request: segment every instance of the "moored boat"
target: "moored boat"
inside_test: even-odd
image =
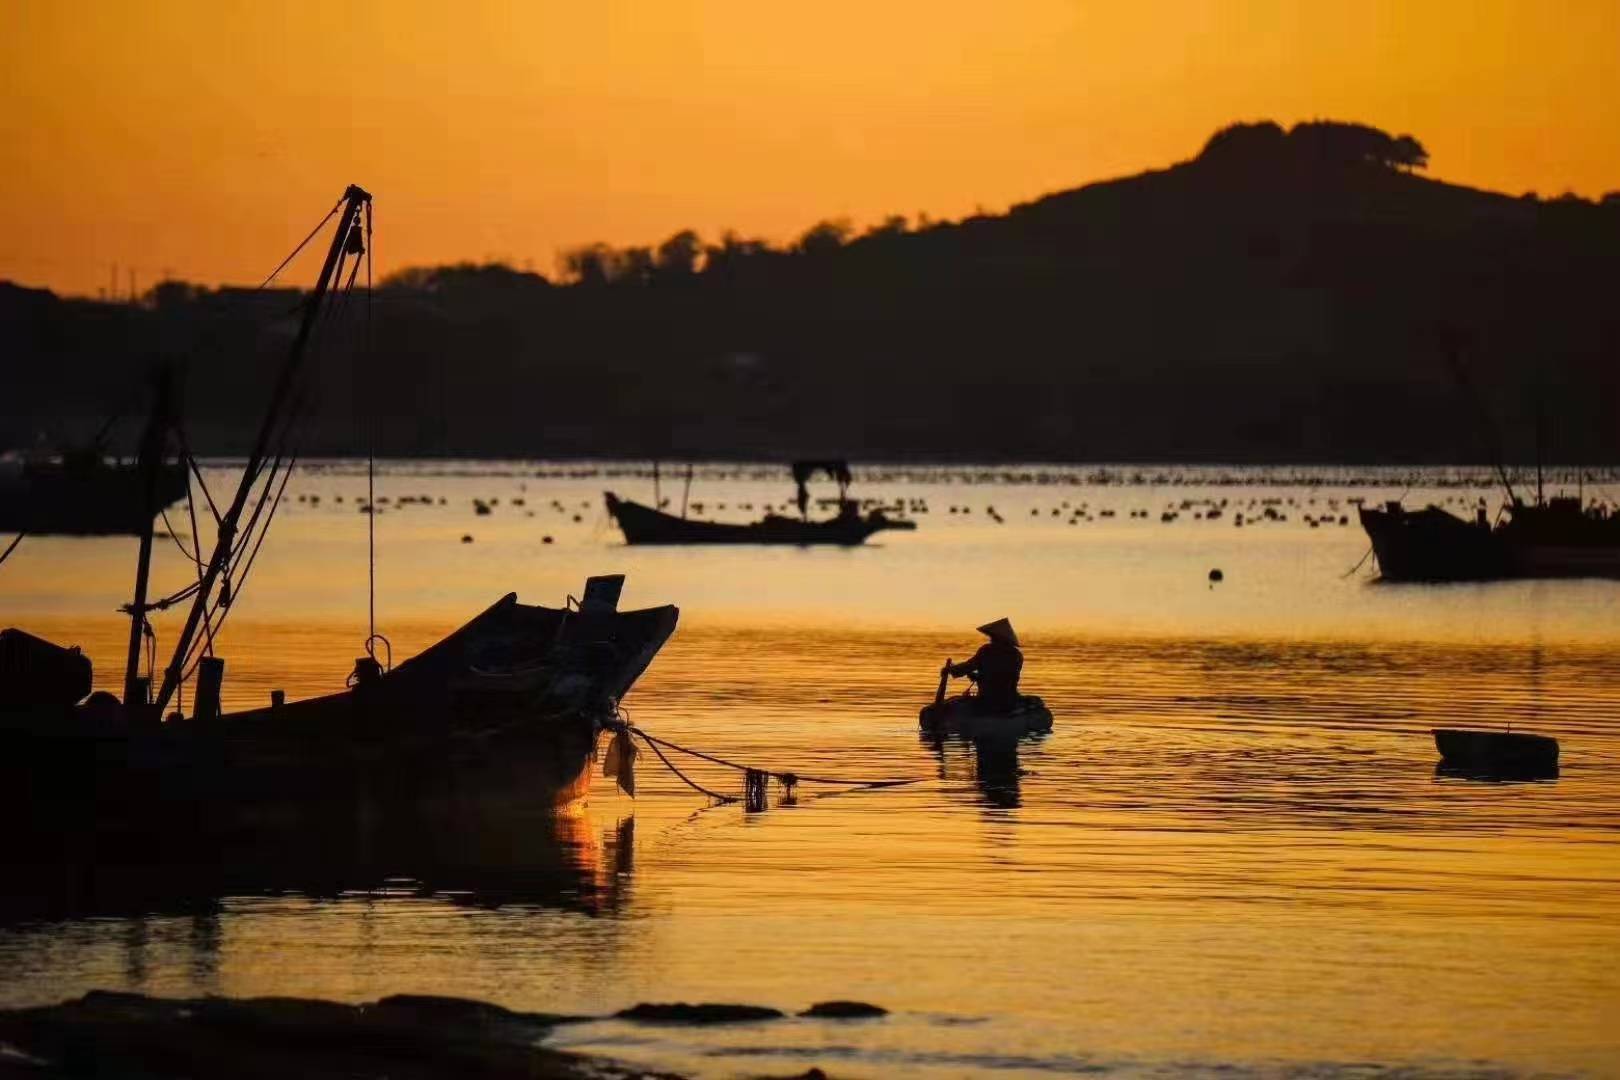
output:
[[[671,606],[624,612],[599,601],[576,609],[529,606],[508,595],[434,646],[386,672],[363,665],[355,684],[339,693],[237,713],[202,712],[157,723],[102,692],[79,704],[34,703],[0,710],[0,764],[8,820],[51,831],[228,832],[306,818],[323,809],[338,813],[394,805],[462,811],[535,810],[576,800],[587,793],[598,733],[675,628],[679,611]]]
[[[605,498],[608,513],[620,527],[628,544],[692,545],[707,544],[827,545],[856,546],[881,530],[915,530],[915,522],[889,516],[877,508],[864,515],[846,493],[852,477],[847,461],[796,461],[792,467],[800,516],[796,518],[770,513],[754,523],[730,523],[694,520],[687,516],[684,497],[681,515],[669,514],[657,506],[649,507],[606,491]],[[808,480],[817,472],[826,472],[839,484],[836,516],[815,522],[809,519]],[[657,469],[654,465],[655,501],[661,505],[656,493]],[[689,468],[686,482],[689,489],[692,475]]]
[[[1381,509],[1360,509],[1360,521],[1371,542],[1383,578],[1396,581],[1475,581],[1521,578],[1587,577],[1620,578],[1620,517],[1595,508],[1583,508],[1579,498],[1556,497],[1531,503],[1514,500],[1504,507],[1504,519],[1493,527],[1481,514],[1471,523],[1432,505],[1419,511],[1407,511],[1396,501]]]
[[[1391,501],[1382,509],[1359,508],[1359,520],[1371,543],[1382,578],[1397,581],[1457,581],[1484,580],[1509,576],[1512,569],[1504,543],[1485,521],[1468,522],[1433,505],[1417,511],[1407,511],[1399,501]]]
[[[915,522],[890,518],[880,510],[874,510],[864,516],[853,512],[826,520],[810,521],[769,513],[759,521],[750,523],[725,523],[682,518],[609,493],[605,494],[607,510],[619,526],[628,544],[679,545],[719,544],[820,545],[856,546],[862,543],[875,533],[886,530],[914,530]]]
[[[1433,729],[1433,736],[1444,765],[1462,772],[1489,775],[1556,777],[1559,767],[1559,743],[1552,737],[1519,732],[1458,729]]]
[[[288,704],[275,692],[268,707],[227,715],[220,708],[225,661],[215,650],[225,619],[236,607],[298,457],[294,434],[312,336],[335,322],[367,256],[371,233],[371,195],[352,184],[327,217],[338,223],[232,497],[213,499],[178,431],[169,376],[160,377],[140,451],[135,487],[140,526],[128,645],[121,698],[103,690],[84,697],[91,683],[88,658],[25,634],[0,635],[0,833],[17,847],[54,848],[134,836],[143,850],[158,850],[164,838],[240,832],[399,804],[414,809],[547,809],[585,794],[598,733],[616,714],[618,703],[673,631],[679,613],[671,606],[619,612],[622,575],[591,578],[578,605],[534,608],[507,596],[441,642],[396,667],[374,620],[346,691]],[[211,554],[192,536],[196,580],[164,596],[150,590],[154,520],[164,504],[163,469],[170,440],[201,489],[217,527]],[[151,615],[181,603],[187,607],[167,666],[157,669]],[[185,684],[192,683],[191,716],[177,706]]]
[[[0,459],[0,532],[22,532],[33,536],[50,535],[102,536],[113,535],[138,535],[145,527],[141,468],[133,462],[109,461],[98,446],[66,451],[55,457],[19,456]],[[164,461],[157,470],[154,498],[158,507],[166,507],[186,497],[186,477],[183,464]]]

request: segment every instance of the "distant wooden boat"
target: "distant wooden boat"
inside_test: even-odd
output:
[[[916,524],[911,521],[890,518],[878,509],[863,516],[851,511],[830,519],[813,521],[773,514],[753,523],[721,523],[680,517],[608,493],[604,494],[608,511],[619,526],[629,544],[695,545],[702,544],[831,545],[853,546],[861,544],[875,533],[886,530],[915,530]]]
[[[0,460],[0,532],[23,532],[33,535],[138,535],[151,525],[146,509],[143,469],[135,463],[110,463],[97,448],[65,452],[56,458],[18,457]],[[180,462],[165,462],[157,467],[153,506],[164,508],[186,497],[186,470]]]
[[[1463,358],[1453,346],[1446,357],[1453,374],[1475,408],[1495,471],[1507,498],[1497,521],[1493,526],[1482,503],[1470,522],[1432,505],[1418,511],[1407,511],[1399,501],[1388,502],[1383,509],[1360,509],[1360,520],[1370,539],[1383,578],[1395,581],[1459,581],[1573,577],[1620,578],[1620,516],[1603,506],[1585,506],[1581,496],[1545,496],[1541,462],[1541,418],[1538,404],[1536,428],[1536,488],[1532,499],[1520,498],[1505,466],[1500,435],[1472,381]]]
[[[602,608],[577,610],[522,605],[509,594],[459,630],[388,672],[375,671],[340,693],[238,713],[147,721],[103,692],[78,705],[39,705],[0,710],[0,800],[6,821],[56,833],[89,834],[108,828],[185,833],[249,829],[308,818],[317,811],[351,812],[365,805],[530,810],[568,803],[587,793],[598,733],[675,628],[679,612],[672,606],[625,612]]]
[[[1433,736],[1444,765],[1464,771],[1486,774],[1552,776],[1558,773],[1559,747],[1557,740],[1551,737],[1526,733],[1452,729],[1433,729]]]
[[[1511,576],[1512,567],[1503,540],[1484,522],[1468,522],[1434,506],[1409,512],[1396,500],[1379,509],[1359,508],[1360,523],[1370,539],[1382,578],[1395,581],[1463,581],[1496,579]]]
[[[1032,695],[1021,695],[1017,704],[1011,710],[987,711],[981,707],[980,699],[976,695],[960,694],[931,703],[919,712],[919,726],[926,734],[957,734],[970,738],[1004,735],[1013,737],[1051,731],[1053,724],[1053,715],[1042,699]]]
[[[1360,520],[1372,544],[1383,578],[1398,581],[1471,581],[1516,578],[1589,577],[1620,578],[1620,517],[1582,508],[1579,499],[1556,497],[1544,501],[1510,503],[1505,509],[1507,519],[1493,528],[1484,520],[1466,521],[1435,506],[1408,512],[1396,501],[1381,509],[1360,509]]]

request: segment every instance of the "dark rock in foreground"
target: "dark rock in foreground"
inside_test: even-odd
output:
[[[713,1024],[779,1019],[786,1014],[774,1008],[750,1005],[717,1003],[642,1003],[614,1014],[616,1018],[636,1021],[660,1023]]]
[[[836,1000],[816,1003],[799,1015],[806,1017],[831,1018],[843,1019],[880,1017],[888,1015],[888,1010],[865,1002]]]
[[[222,999],[159,999],[137,994],[93,992],[79,999],[45,1007],[0,1011],[0,1077],[137,1076],[147,1080],[216,1076],[271,1080],[299,1077],[308,1080],[412,1080],[446,1075],[489,1078],[522,1077],[531,1080],[671,1080],[671,1074],[649,1073],[535,1045],[552,1027],[570,1017],[516,1012],[479,1001],[405,994],[358,1006],[298,998]]]

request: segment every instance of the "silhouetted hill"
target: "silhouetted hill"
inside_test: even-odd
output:
[[[415,269],[387,281],[375,301],[379,377],[363,377],[340,348],[321,363],[311,450],[359,449],[366,414],[380,412],[379,445],[389,453],[705,457],[846,454],[859,458],[1250,461],[1429,461],[1483,458],[1474,412],[1448,376],[1440,342],[1459,341],[1516,457],[1528,457],[1535,400],[1542,400],[1552,458],[1620,462],[1620,204],[1491,194],[1415,175],[1427,160],[1419,143],[1353,124],[1237,125],[1217,134],[1198,157],[1173,167],[1048,195],[1000,214],[912,227],[896,218],[860,236],[825,221],[786,249],[729,235],[708,247],[686,232],[655,248],[583,248],[566,258],[567,284],[497,266]],[[0,327],[12,360],[0,431],[19,442],[37,428],[89,430],[109,407],[127,401],[147,355],[167,351],[191,355],[188,412],[194,441],[205,450],[241,449],[289,330],[296,293],[198,289],[169,282],[138,307],[59,299],[45,293],[0,286]]]

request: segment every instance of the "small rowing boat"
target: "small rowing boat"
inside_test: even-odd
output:
[[[1039,696],[1022,695],[1011,709],[986,709],[979,696],[965,693],[931,703],[919,712],[919,727],[928,734],[955,734],[970,738],[1003,735],[1013,736],[1049,732],[1053,725],[1052,713]]]

